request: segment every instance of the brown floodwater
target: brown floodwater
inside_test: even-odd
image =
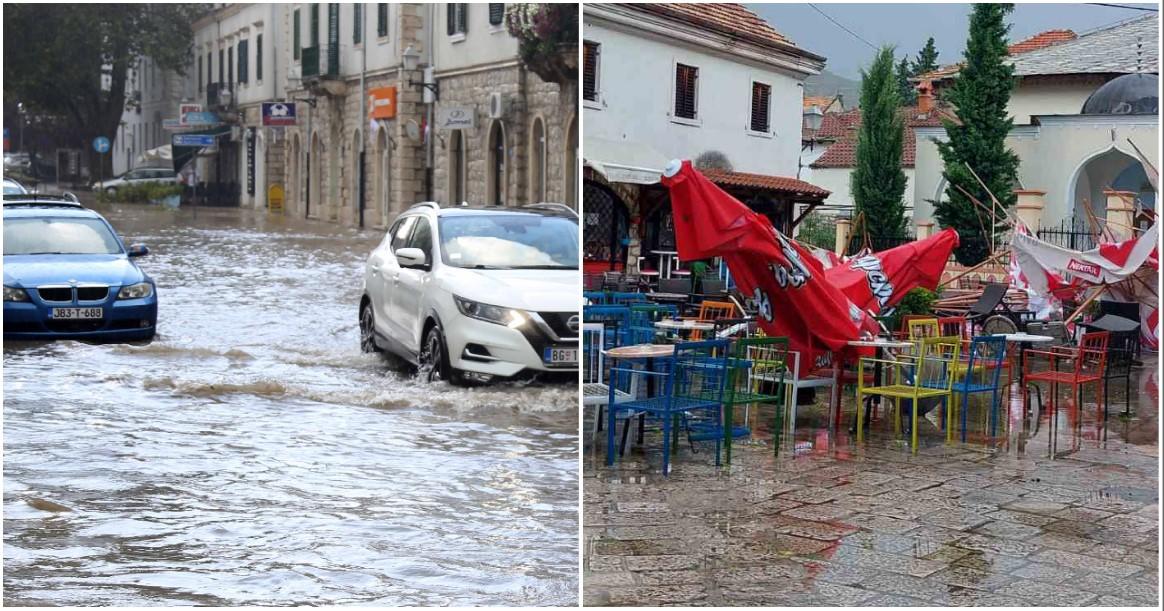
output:
[[[469,389],[424,384],[384,357],[359,352],[357,312],[363,262],[381,234],[230,209],[171,210],[139,205],[98,206],[128,242],[145,242],[152,252],[140,265],[157,280],[160,301],[158,337],[146,344],[4,343],[4,600],[6,604],[70,605],[575,605],[577,598],[578,477],[576,385],[514,382]]]

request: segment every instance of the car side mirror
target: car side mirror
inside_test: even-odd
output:
[[[400,266],[406,268],[424,268],[427,262],[425,254],[421,249],[417,248],[405,247],[407,248],[400,248],[394,252]]]
[[[149,249],[143,244],[134,244],[128,247],[128,256],[132,258],[145,256],[149,254]]]

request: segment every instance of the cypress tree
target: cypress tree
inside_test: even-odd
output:
[[[856,167],[851,177],[851,188],[857,212],[864,212],[870,236],[904,238],[906,227],[904,196],[906,178],[901,166],[904,122],[899,112],[900,96],[894,65],[894,56],[892,47],[883,47],[878,53],[868,71],[862,71],[860,106],[862,113],[856,152]]]
[[[929,37],[925,45],[916,58],[913,63],[913,67],[912,76],[917,76],[935,70],[939,67],[938,60],[938,52],[935,46],[933,37]]]
[[[961,244],[954,254],[959,262],[968,265],[979,263],[988,257],[991,225],[989,212],[977,208],[956,186],[971,194],[979,201],[990,206],[990,197],[967,168],[967,163],[1005,207],[1011,208],[1016,200],[1012,190],[1017,183],[1018,157],[1004,142],[1013,125],[1006,109],[1015,80],[1013,67],[1005,62],[1009,27],[1003,19],[1013,10],[1013,4],[975,4],[972,10],[964,66],[942,98],[955,106],[958,122],[942,119],[949,141],[936,143],[944,164],[943,176],[947,182],[945,198],[935,205],[935,215],[941,226],[954,228],[960,233]]]
[[[909,80],[913,73],[908,56],[903,56],[901,60],[897,65],[895,71],[895,75],[897,82],[902,106],[912,106],[916,101],[916,91],[913,85]]]

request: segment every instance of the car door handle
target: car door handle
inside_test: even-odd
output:
[[[377,274],[378,275],[380,271],[380,266],[378,265],[371,265],[371,270],[373,274]]]

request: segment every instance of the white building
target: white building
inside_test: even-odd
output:
[[[645,226],[643,250],[673,250],[669,201],[656,183],[666,162],[672,158],[696,159],[707,152],[725,161],[731,170],[707,175],[788,230],[794,224],[797,202],[816,204],[827,192],[797,180],[801,141],[803,80],[823,68],[824,58],[800,48],[752,12],[737,4],[588,4],[584,6],[583,105],[585,116],[584,152],[587,169],[584,184],[585,229],[588,271],[636,263],[639,253],[639,223]]]
[[[140,57],[135,66],[128,70],[126,85],[126,95],[127,107],[122,116],[121,124],[112,145],[112,165],[114,175],[119,175],[131,169],[149,164],[140,157],[147,151],[170,143],[170,133],[164,129],[164,121],[176,119],[180,102],[191,98],[190,83],[172,71],[160,69],[153,60],[147,57]]]

